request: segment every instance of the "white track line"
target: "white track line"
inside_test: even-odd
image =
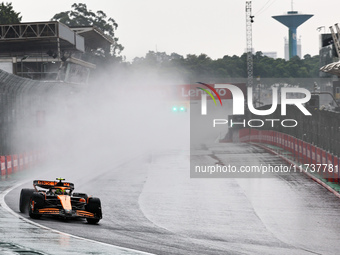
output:
[[[22,216],[16,212],[11,209],[6,203],[5,200],[5,196],[10,192],[16,188],[22,185],[27,182],[20,182],[14,186],[0,193],[0,204],[3,208],[16,217],[28,223],[49,231],[63,235],[81,240],[90,242],[107,246],[117,249],[119,249],[123,251],[146,255],[156,255],[154,254],[145,252],[133,249],[123,247],[106,243],[89,239],[74,235],[59,231],[45,226],[30,220]]]

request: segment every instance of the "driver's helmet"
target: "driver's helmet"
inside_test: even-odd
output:
[[[55,194],[60,195],[64,194],[63,193],[63,190],[59,188],[57,190],[56,188]]]

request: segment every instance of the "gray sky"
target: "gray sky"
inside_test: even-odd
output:
[[[110,17],[114,18],[119,26],[116,34],[122,44],[125,48],[122,54],[126,56],[127,60],[143,56],[150,50],[165,52],[169,54],[173,52],[183,55],[204,53],[214,59],[220,58],[226,55],[242,55],[246,47],[245,12],[245,0],[211,0],[207,1],[193,0],[98,0],[82,0],[81,3],[86,3],[88,8],[93,11],[102,10]],[[253,25],[253,48],[257,51],[276,51],[279,57],[284,57],[284,37],[288,37],[288,29],[270,16],[283,14],[291,9],[291,0],[253,0],[252,4],[255,21]],[[315,14],[312,18],[298,28],[297,32],[302,41],[302,55],[308,54],[317,55],[319,47],[319,33],[316,29],[321,26],[325,26],[325,31],[329,33],[329,27],[340,21],[339,9],[340,5],[338,0],[313,1],[309,0],[294,0],[294,9],[305,14]],[[13,0],[12,2],[15,10],[21,12],[24,22],[45,21],[50,19],[55,14],[62,11],[70,10],[72,5],[75,1],[62,0],[56,1],[36,0],[32,1],[22,0]]]

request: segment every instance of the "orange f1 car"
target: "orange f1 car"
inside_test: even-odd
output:
[[[74,187],[74,183],[62,182],[66,179],[61,178],[57,178],[58,181],[54,181],[34,180],[33,183],[34,189],[23,189],[21,190],[19,207],[21,212],[25,214],[28,210],[30,218],[38,219],[43,215],[49,215],[67,219],[74,218],[86,218],[87,222],[91,224],[97,224],[102,217],[101,203],[99,198],[92,197],[84,193],[73,193]],[[38,190],[38,187],[44,190]]]

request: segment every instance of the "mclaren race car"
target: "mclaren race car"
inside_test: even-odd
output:
[[[75,218],[86,218],[87,222],[91,224],[97,224],[102,217],[101,203],[99,198],[92,197],[84,193],[73,193],[74,187],[74,183],[62,182],[66,179],[61,178],[57,178],[57,181],[34,180],[33,183],[34,189],[23,189],[21,190],[19,207],[21,212],[24,213],[28,212],[31,218],[37,219],[44,215],[47,215],[59,217],[66,219]]]

